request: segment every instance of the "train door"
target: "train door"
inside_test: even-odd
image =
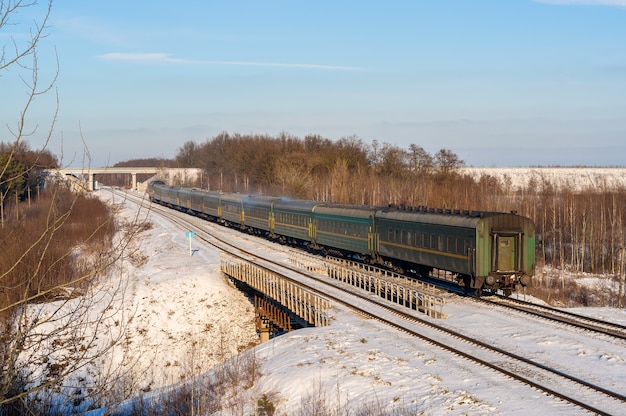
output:
[[[520,270],[521,264],[521,233],[493,233],[492,250],[492,271],[500,273],[512,273]]]

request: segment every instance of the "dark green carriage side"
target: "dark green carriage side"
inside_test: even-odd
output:
[[[164,197],[163,201],[168,204],[174,206],[178,206],[178,188],[172,187],[168,187],[162,191],[164,191],[163,197]]]
[[[150,201],[158,201],[156,202],[162,201],[162,196],[163,188],[167,186],[163,181],[159,180],[153,180],[149,182],[147,190],[149,197]]]
[[[204,193],[204,191],[192,188],[191,190],[190,197],[190,209],[195,212],[200,214],[203,210],[203,202],[202,198]]]
[[[379,238],[378,248],[381,256],[388,259],[396,259],[404,262],[423,266],[426,271],[433,268],[452,271],[456,273],[468,275],[473,274],[473,249],[475,245],[475,228],[478,218],[466,215],[416,210],[379,210],[376,214]]]
[[[245,223],[245,214],[243,206],[243,200],[245,196],[240,194],[222,194],[220,197],[221,215],[221,219],[226,222],[235,224],[244,225]]]
[[[314,242],[314,232],[312,218],[312,213],[315,207],[323,203],[314,201],[295,200],[284,198],[274,202],[273,208],[273,232],[279,235],[303,241]]]
[[[181,210],[186,209],[191,209],[191,189],[183,188],[179,188],[177,191],[177,202],[176,204]]]
[[[457,212],[436,210],[416,209],[414,210],[382,210],[376,213],[379,236],[379,253],[385,258],[418,265],[417,269],[421,273],[433,268],[454,272],[458,279],[471,288],[495,290],[503,289],[507,295],[518,285],[529,285],[534,272],[535,256],[535,231],[533,222],[528,218],[511,213],[479,212]]]
[[[201,196],[202,200],[202,208],[201,212],[206,215],[213,218],[221,218],[220,193],[215,191],[203,191]]]
[[[371,257],[375,257],[375,230],[374,215],[377,208],[366,206],[354,206],[334,204],[325,204],[314,207],[313,216],[315,228],[315,239],[316,243],[322,246],[334,248]]]
[[[243,198],[243,207],[245,214],[245,225],[252,228],[269,232],[273,231],[273,220],[274,216],[273,211],[273,204],[280,199],[276,197],[258,196],[251,195]]]

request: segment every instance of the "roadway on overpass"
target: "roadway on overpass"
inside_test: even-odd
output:
[[[151,174],[155,175],[166,172],[170,173],[179,174],[185,177],[196,174],[202,170],[195,168],[174,168],[152,167],[112,167],[94,168],[90,167],[88,168],[64,168],[56,170],[50,170],[49,173],[56,172],[64,176],[69,175],[85,179],[87,190],[95,190],[96,175],[113,174],[130,174],[132,178],[132,189],[137,189],[137,174]]]

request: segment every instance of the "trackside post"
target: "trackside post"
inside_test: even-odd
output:
[[[185,235],[188,238],[189,242],[189,251],[191,257],[193,254],[192,246],[191,241],[192,238],[195,237],[195,232],[189,231],[190,232],[186,232]]]

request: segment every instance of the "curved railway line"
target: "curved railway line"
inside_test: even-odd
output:
[[[334,285],[328,280],[312,273],[297,269],[245,250],[213,232],[209,232],[202,224],[210,224],[200,218],[182,215],[177,211],[157,205],[151,205],[149,208],[185,230],[191,227],[197,230],[196,237],[217,248],[248,261],[253,259],[257,266],[268,268],[290,280],[337,303],[343,305],[360,314],[379,321],[391,327],[411,335],[464,359],[502,374],[507,378],[512,379],[596,414],[607,415],[616,414],[622,411],[626,405],[626,396],[536,361],[491,345],[475,338],[450,329],[436,323],[426,317],[416,316],[415,312],[405,311],[380,299],[374,298],[366,292],[360,293]],[[134,195],[121,194],[134,202],[146,205],[146,200]],[[294,273],[306,277],[309,283],[291,277]]]

